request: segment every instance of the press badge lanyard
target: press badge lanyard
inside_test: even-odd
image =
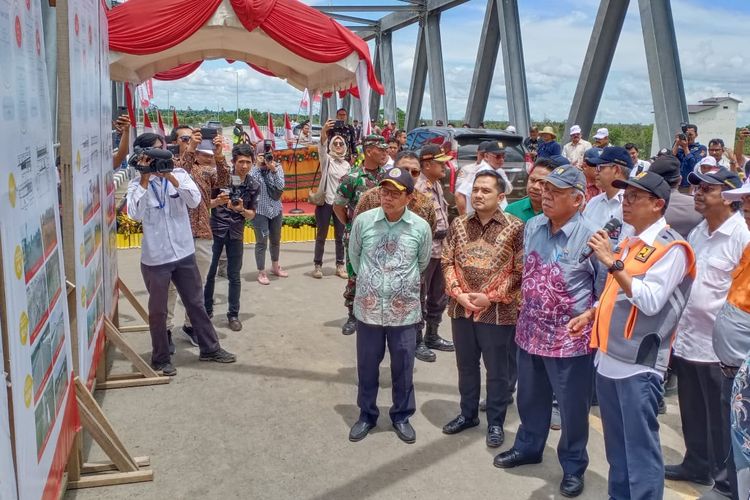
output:
[[[152,190],[157,200],[159,207],[159,209],[163,209],[166,203],[168,185],[166,179],[162,178],[163,194],[161,198],[156,188],[153,183],[149,183]]]

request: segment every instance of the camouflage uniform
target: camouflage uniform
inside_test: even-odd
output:
[[[347,210],[347,214],[348,222],[345,226],[344,241],[346,252],[346,264],[349,277],[347,283],[343,296],[345,300],[345,305],[351,315],[353,310],[353,303],[355,295],[356,281],[356,277],[350,264],[348,251],[350,231],[355,214],[355,210],[359,201],[361,195],[366,191],[377,186],[384,176],[385,170],[380,167],[374,171],[367,170],[362,167],[356,167],[348,174],[343,178],[337,190],[336,197],[334,201],[334,205],[345,206]]]

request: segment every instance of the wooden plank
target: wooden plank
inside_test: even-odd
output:
[[[97,389],[103,390],[123,388],[148,386],[152,385],[165,384],[170,383],[171,379],[165,376],[149,377],[145,378],[136,373],[134,378],[130,379],[110,380],[97,384]]]
[[[77,432],[73,442],[73,446],[71,450],[68,463],[66,469],[69,480],[77,480],[81,478],[82,448],[82,432]]]
[[[136,352],[132,348],[124,339],[108,318],[105,317],[104,322],[106,336],[135,367],[140,372],[146,377],[157,377],[158,375],[144,359]]]
[[[97,387],[102,383],[106,382],[107,378],[107,356],[109,345],[109,343],[105,335],[104,343],[97,367],[96,368],[96,378],[95,382]]]
[[[122,333],[127,333],[140,332],[149,331],[150,328],[148,324],[141,324],[143,325],[123,326],[119,327],[119,331]]]
[[[86,476],[77,481],[70,481],[68,484],[68,489],[81,489],[86,488],[127,484],[141,482],[153,481],[153,470],[137,470],[139,471],[125,472],[103,473]]]
[[[120,471],[128,471],[137,470],[137,466],[104,414],[101,408],[78,377],[75,377],[76,393],[77,400],[79,403],[79,411],[84,428],[90,432],[96,441],[114,463],[117,464]],[[86,423],[87,421],[90,428],[87,428]],[[100,439],[96,438],[99,433]]]
[[[90,463],[84,463],[81,469],[84,474],[93,474],[117,470],[116,466],[110,462],[94,462]],[[137,466],[141,468],[150,466],[150,457],[146,456],[134,457]]]
[[[148,313],[144,307],[140,303],[132,292],[124,283],[121,278],[118,277],[118,283],[119,289],[124,295],[128,301],[134,308],[141,318],[147,323],[149,322],[149,317]]]

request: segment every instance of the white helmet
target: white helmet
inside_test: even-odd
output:
[[[234,123],[236,124],[234,125],[243,125],[243,121],[242,120],[238,118],[239,119],[236,119]]]

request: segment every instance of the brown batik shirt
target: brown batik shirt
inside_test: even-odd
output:
[[[435,210],[431,199],[418,191],[414,191],[412,200],[408,204],[409,210],[423,219],[430,225],[433,236],[437,227]],[[378,186],[366,191],[360,195],[359,200],[354,211],[354,215],[352,220],[359,214],[372,209],[380,207],[381,205]]]
[[[451,225],[449,234],[444,243],[441,263],[446,283],[446,292],[449,296],[448,314],[452,318],[467,318],[466,311],[455,299],[460,293],[485,293],[492,304],[487,308],[473,314],[474,321],[498,325],[515,325],[520,304],[524,249],[523,244],[524,225],[517,217],[504,213],[499,208],[492,218],[483,226],[476,213],[457,217]]]
[[[189,173],[196,184],[201,194],[201,202],[195,209],[188,209],[191,228],[194,238],[205,239],[212,239],[213,235],[210,226],[210,203],[212,190],[227,187],[229,183],[229,172],[224,155],[215,156],[216,169],[211,165],[203,166],[195,162],[195,152],[186,151],[181,158],[180,162],[185,170]]]

